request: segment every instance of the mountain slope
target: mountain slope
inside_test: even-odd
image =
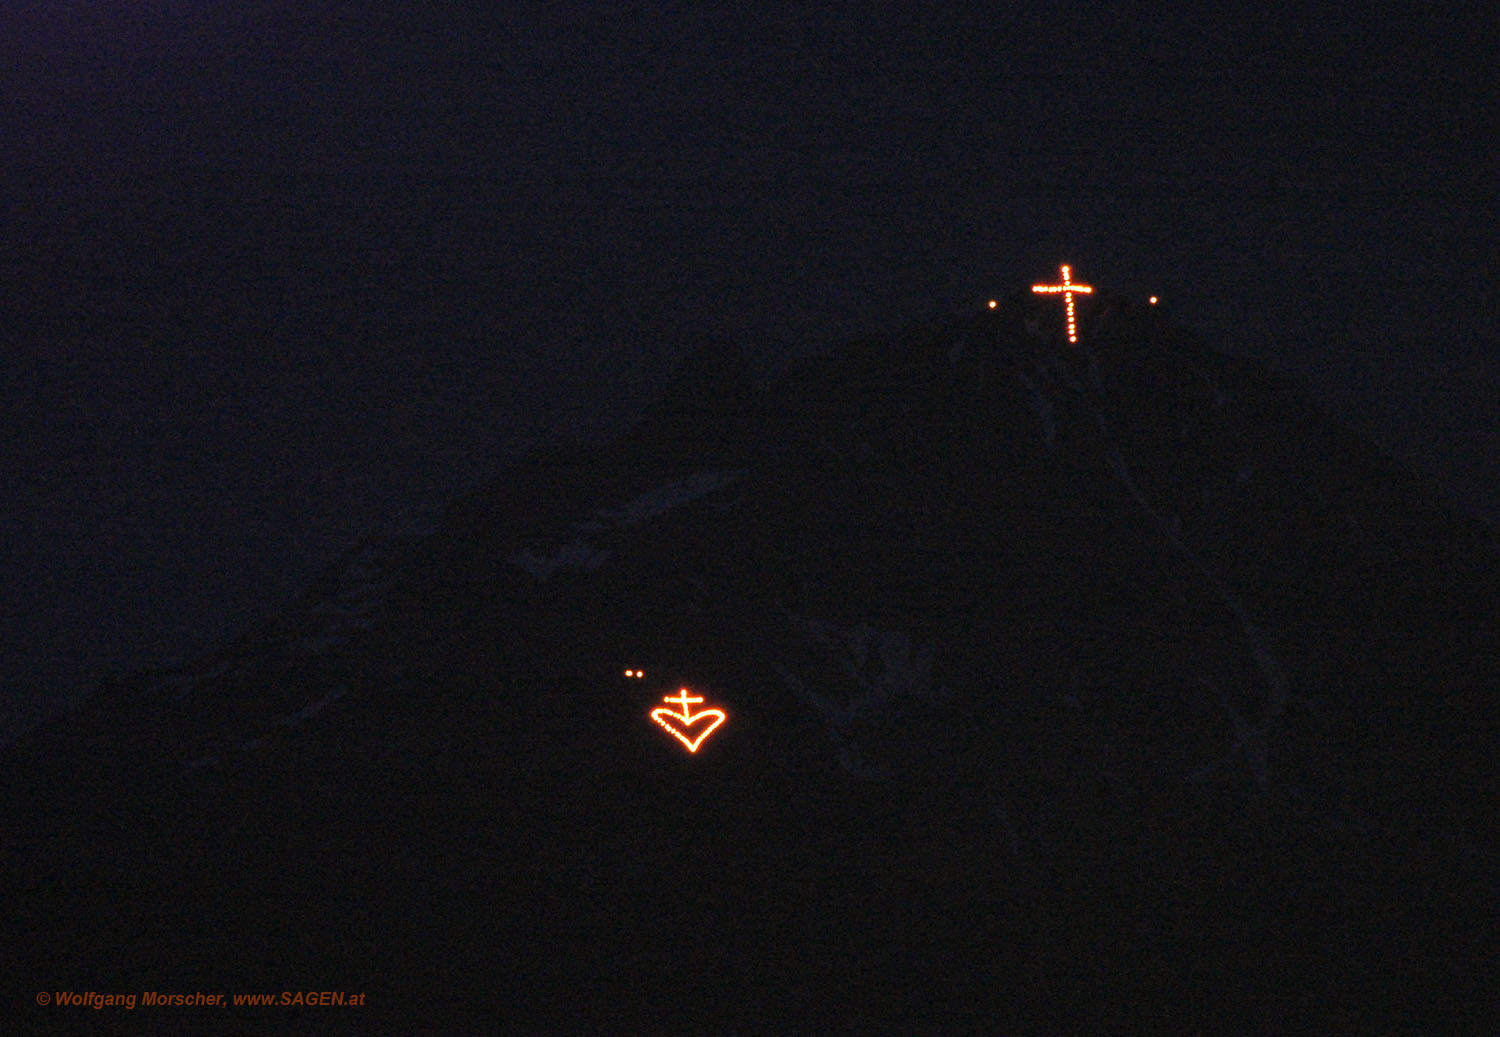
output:
[[[1491,869],[1497,801],[1490,776],[1497,712],[1491,672],[1500,647],[1500,551],[1492,531],[1453,515],[1424,486],[1255,364],[1216,354],[1154,310],[1101,294],[1080,308],[1080,346],[1060,336],[1054,304],[1018,293],[981,317],[837,350],[756,389],[730,347],[710,343],[639,426],[607,446],[542,449],[451,507],[440,531],[422,541],[362,545],[282,617],[194,667],[120,678],[77,717],[34,734],[5,758],[8,809],[19,819],[5,873],[20,889],[11,945],[35,947],[25,974],[80,989],[366,989],[381,1012],[412,1022],[587,1026],[1035,1025],[1064,1016],[1091,1023],[1423,1025],[1461,1020],[1493,977]],[[646,717],[682,685],[729,715],[691,756]],[[281,1024],[329,1025],[292,1011]]]

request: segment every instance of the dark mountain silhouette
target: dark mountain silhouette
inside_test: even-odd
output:
[[[1056,302],[1018,293],[978,317],[855,344],[797,365],[759,389],[732,345],[712,342],[688,360],[640,424],[604,446],[549,444],[451,506],[439,532],[421,540],[362,543],[281,616],[193,666],[120,676],[75,715],[37,730],[5,754],[7,946],[22,949],[6,1014],[48,1026],[73,1009],[36,1009],[33,990],[368,991],[368,1008],[225,1010],[243,1026],[488,1028],[805,1030],[815,1026],[1014,1030],[1063,1021],[1101,1029],[1446,1029],[1477,1019],[1494,988],[1495,660],[1500,657],[1500,548],[1495,537],[1257,363],[1214,352],[1160,312],[1101,292],[1079,304],[1079,345],[1066,344]],[[729,717],[692,755],[646,715],[683,685]]]

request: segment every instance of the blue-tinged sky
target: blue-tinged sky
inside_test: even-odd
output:
[[[65,698],[109,666],[197,651],[273,607],[362,532],[418,527],[444,497],[489,477],[516,446],[550,430],[603,434],[635,414],[677,354],[706,335],[730,335],[768,366],[847,337],[950,313],[1072,265],[1085,282],[1162,299],[1216,345],[1265,358],[1302,381],[1341,416],[1439,479],[1465,508],[1500,520],[1500,304],[1496,303],[1500,109],[1497,19],[1424,8],[1408,16],[1347,18],[1333,6],[1203,5],[1172,15],[1139,3],[1104,14],[1052,5],[912,5],[616,4],[17,1],[0,12],[0,402],[4,409],[0,662],[11,696]]]

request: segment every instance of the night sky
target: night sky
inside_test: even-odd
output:
[[[846,338],[951,315],[1073,265],[1079,280],[1143,297],[1150,292],[1217,347],[1262,358],[1299,380],[1337,414],[1442,483],[1463,508],[1500,521],[1497,196],[1500,192],[1500,38],[1494,17],[1349,18],[1317,5],[1204,5],[1179,16],[1128,3],[1104,15],[1084,5],[916,5],[904,15],[857,4],[324,3],[319,0],[11,0],[0,13],[0,401],[6,424],[0,455],[0,676],[7,699],[68,698],[110,666],[161,661],[211,645],[283,601],[362,533],[421,530],[448,496],[489,479],[518,447],[552,431],[601,436],[634,416],[682,352],[713,336],[733,338],[767,369]]]

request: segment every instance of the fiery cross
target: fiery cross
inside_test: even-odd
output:
[[[1069,343],[1077,343],[1076,331],[1075,306],[1073,297],[1074,293],[1088,294],[1094,290],[1091,286],[1072,283],[1070,279],[1071,271],[1069,265],[1061,265],[1062,285],[1032,285],[1032,292],[1040,294],[1062,293],[1065,299],[1068,336]]]
[[[663,701],[670,704],[678,704],[683,708],[676,715],[686,722],[692,721],[696,716],[689,709],[689,704],[704,702],[703,697],[689,697],[687,688],[682,688],[677,697],[665,697]]]

